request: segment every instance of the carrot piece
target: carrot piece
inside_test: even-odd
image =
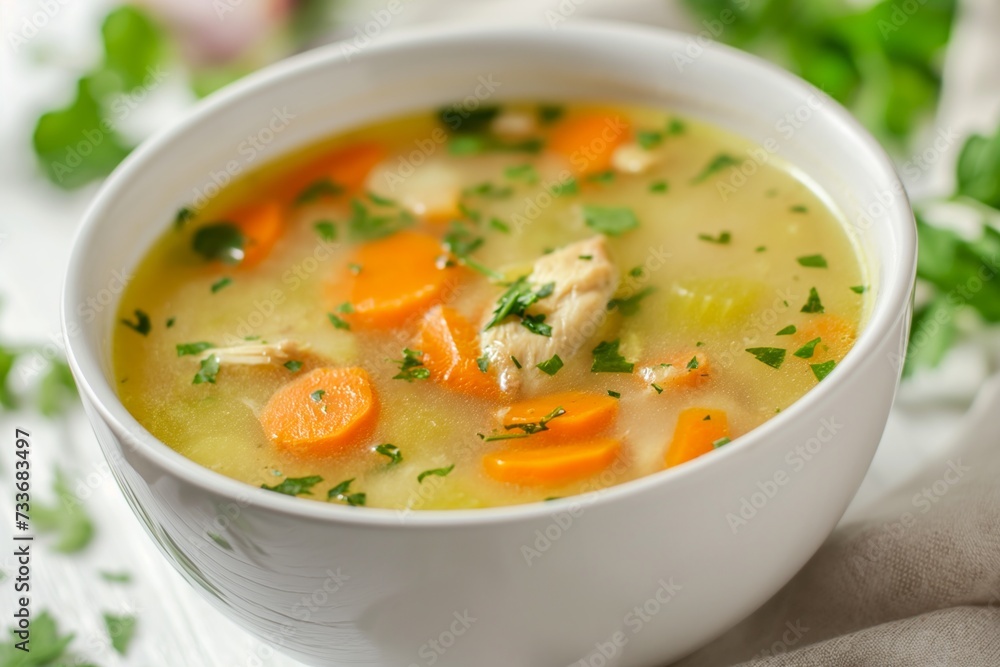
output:
[[[569,118],[555,126],[548,141],[548,147],[568,159],[574,172],[581,177],[610,169],[612,156],[617,147],[626,141],[629,135],[629,125],[622,117],[615,115],[594,113]]]
[[[702,385],[709,379],[711,371],[711,363],[709,357],[702,351],[689,351],[672,355],[661,362],[645,365],[639,369],[638,377],[646,386],[655,392],[654,384],[661,390],[675,389],[696,388]]]
[[[438,260],[446,255],[439,240],[430,235],[411,231],[400,231],[386,238],[362,245],[349,263],[361,268],[356,271],[348,271],[347,281],[350,301],[355,311],[345,316],[348,321],[363,328],[383,329],[398,326],[441,301],[446,290],[462,276],[458,267],[442,268]]]
[[[439,305],[430,310],[421,322],[418,345],[424,354],[422,359],[425,367],[430,371],[432,379],[449,389],[486,398],[496,398],[500,393],[493,374],[481,370],[476,363],[480,348],[476,329],[466,318],[452,308]]]
[[[281,185],[282,199],[290,203],[300,196],[306,188],[324,179],[341,188],[348,194],[354,194],[364,189],[367,178],[373,168],[387,157],[388,151],[382,144],[372,141],[365,141],[338,149],[315,160],[297,172]]]
[[[800,346],[818,338],[822,339],[820,343],[816,345],[813,358],[809,361],[813,363],[831,359],[841,360],[853,345],[857,335],[854,325],[845,318],[832,314],[821,314],[813,317],[796,332],[795,339]]]
[[[566,440],[592,437],[610,425],[618,414],[619,400],[603,394],[592,394],[579,391],[567,391],[525,400],[512,405],[503,417],[504,428],[518,432],[515,427],[530,424],[537,424],[560,407],[566,412],[546,421],[547,430],[536,433],[530,437],[536,442],[540,439],[553,439]]]
[[[699,408],[687,408],[680,413],[672,440],[666,453],[665,461],[667,467],[675,466],[698,457],[714,449],[714,443],[729,437],[729,428],[726,414],[723,410]]]
[[[223,218],[233,222],[242,233],[246,240],[243,250],[244,254],[241,266],[246,267],[254,266],[268,255],[276,243],[282,232],[285,220],[280,204],[272,199],[246,206],[230,213]]]
[[[259,420],[268,438],[282,451],[301,456],[316,457],[336,454],[362,445],[374,429],[378,413],[378,403],[367,372],[359,367],[338,368],[324,367],[314,370],[281,388],[272,396],[259,415]]]
[[[499,481],[524,485],[562,484],[590,477],[613,463],[621,452],[621,443],[615,439],[604,438],[583,443],[531,449],[514,449],[491,452],[483,457],[483,464],[486,474]]]

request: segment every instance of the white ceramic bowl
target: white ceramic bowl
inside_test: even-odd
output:
[[[833,528],[861,482],[881,436],[899,376],[908,324],[915,263],[915,232],[911,212],[889,159],[847,112],[799,79],[748,55],[689,36],[635,27],[578,23],[557,29],[504,27],[433,29],[378,38],[358,52],[336,45],[292,59],[246,79],[201,104],[184,121],[141,146],[110,178],[85,217],[68,270],[63,307],[69,358],[91,421],[124,495],[163,553],[220,611],[250,631],[309,665],[595,666],[643,667],[664,664],[702,645],[763,603],[803,565]],[[871,318],[853,350],[826,380],[787,410],[729,447],[677,468],[592,494],[548,503],[482,510],[401,512],[309,502],[251,487],[200,467],[158,441],[127,412],[116,396],[111,370],[110,344],[120,274],[127,276],[177,210],[228,172],[244,171],[323,135],[391,114],[430,108],[481,93],[491,86],[490,100],[599,98],[662,105],[719,124],[763,144],[794,164],[841,210],[869,263],[874,299]]]

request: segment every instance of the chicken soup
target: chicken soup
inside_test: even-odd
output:
[[[255,486],[315,501],[406,510],[486,507],[548,500],[615,485],[739,444],[739,438],[793,403],[835,370],[853,343],[867,311],[867,279],[856,249],[829,203],[777,158],[761,161],[754,144],[709,125],[657,109],[577,104],[513,104],[472,110],[456,107],[380,122],[342,134],[245,176],[200,209],[182,208],[139,266],[122,299],[113,347],[118,392],[126,407],[153,435],[202,466]]]

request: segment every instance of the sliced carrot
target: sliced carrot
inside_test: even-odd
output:
[[[642,366],[637,375],[640,380],[653,391],[657,391],[654,384],[661,390],[695,388],[701,386],[709,379],[711,371],[711,363],[707,354],[701,351],[689,351],[672,355],[659,362]]]
[[[593,113],[568,118],[554,127],[548,142],[548,148],[568,159],[572,169],[577,175],[588,175],[607,170],[611,165],[612,155],[617,147],[627,140],[630,134],[628,124],[623,117],[612,114]]]
[[[693,459],[713,450],[719,441],[729,437],[729,429],[727,415],[723,410],[700,408],[687,408],[680,413],[672,440],[666,453],[665,461],[667,467],[675,466]]]
[[[854,325],[845,318],[832,314],[823,314],[814,316],[796,332],[795,339],[800,346],[818,338],[822,341],[816,345],[811,363],[815,363],[830,359],[841,360],[853,345],[856,339],[856,331]]]
[[[500,393],[493,373],[482,371],[477,364],[480,349],[476,328],[455,309],[439,305],[430,310],[421,322],[418,345],[424,354],[422,359],[425,367],[429,369],[432,379],[450,389],[486,398],[496,398]]]
[[[295,455],[315,457],[335,454],[366,445],[365,440],[374,429],[378,413],[378,403],[366,370],[357,367],[341,368],[324,367],[316,369],[279,389],[270,399],[259,415],[259,420],[268,438],[280,449]]]
[[[349,299],[355,311],[344,318],[364,328],[384,329],[402,325],[410,318],[418,315],[440,301],[450,285],[454,286],[462,275],[459,267],[442,268],[440,260],[445,254],[439,240],[432,236],[414,231],[400,231],[388,237],[360,246],[350,261],[350,265],[361,268],[348,272]]]
[[[503,416],[503,424],[506,429],[518,432],[517,426],[536,424],[562,407],[565,412],[546,421],[547,430],[537,432],[531,436],[532,441],[557,439],[564,440],[593,437],[612,423],[617,415],[619,403],[617,399],[603,394],[594,394],[578,391],[567,391],[525,400],[512,405]]]
[[[294,201],[311,185],[324,180],[330,181],[333,185],[343,189],[346,194],[355,194],[363,189],[369,174],[375,166],[386,158],[388,154],[386,147],[374,141],[366,141],[340,148],[315,160],[297,172],[281,185],[282,198],[289,203]]]
[[[562,484],[590,477],[613,463],[621,452],[621,443],[617,440],[605,438],[577,444],[530,449],[516,449],[496,451],[485,455],[483,459],[484,470],[491,477],[499,481],[524,485]]]
[[[254,266],[268,255],[276,243],[282,232],[285,220],[280,204],[273,200],[268,200],[243,207],[223,217],[227,220],[232,221],[240,230],[246,239],[243,250],[244,255],[241,265],[245,267]]]

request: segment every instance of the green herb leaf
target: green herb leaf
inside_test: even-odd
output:
[[[211,285],[210,289],[212,293],[216,293],[233,282],[230,277],[223,277]]]
[[[821,342],[821,338],[816,338],[809,341],[793,353],[796,356],[805,359],[812,358],[816,347]]]
[[[652,388],[656,391],[657,394],[662,394],[663,390],[663,388],[657,384],[655,383],[651,383],[650,386]]]
[[[510,234],[511,230],[509,225],[501,220],[497,218],[491,218],[489,222],[489,226],[494,229],[501,232],[506,234]]]
[[[219,359],[213,354],[200,362],[200,367],[193,380],[193,384],[209,383],[214,384],[219,370]]]
[[[536,367],[543,372],[550,376],[554,375],[563,367],[564,363],[557,353],[549,359],[538,364]]]
[[[430,370],[425,368],[421,359],[423,352],[419,350],[415,350],[408,348],[404,348],[403,353],[403,358],[398,360],[389,360],[399,365],[399,373],[391,378],[412,382],[415,380],[427,380],[430,376]]]
[[[834,360],[830,360],[819,364],[811,364],[810,366],[818,382],[821,381],[830,374],[835,367],[837,362]]]
[[[70,554],[80,552],[90,544],[94,535],[94,525],[84,508],[82,501],[73,493],[68,480],[61,469],[56,467],[53,488],[55,503],[51,506],[32,499],[30,515],[33,527],[43,534],[54,534],[56,541],[52,548],[59,553]]]
[[[669,188],[669,185],[667,181],[660,180],[650,184],[648,189],[650,193],[655,193],[659,194],[668,192]]]
[[[686,369],[690,371],[691,370],[696,370],[699,366],[699,362],[697,356],[694,356],[686,365]]]
[[[816,255],[804,256],[798,258],[797,260],[800,265],[804,267],[817,268],[827,268],[828,266],[827,262],[824,256],[817,253]]]
[[[716,440],[712,442],[713,449],[717,449],[730,443],[731,439],[725,436]]]
[[[102,579],[110,583],[116,583],[127,584],[132,582],[132,575],[127,572],[115,572],[101,571],[99,574]]]
[[[334,197],[344,193],[344,188],[328,178],[321,178],[307,185],[295,198],[294,205],[301,205],[310,203],[325,197]]]
[[[610,389],[606,391],[608,395],[613,398],[620,399],[621,397],[621,393],[616,391],[610,390]]]
[[[818,293],[815,287],[811,287],[810,290],[809,296],[805,305],[801,308],[801,312],[806,313],[823,313],[825,310]]]
[[[328,318],[335,328],[343,330],[350,330],[351,328],[349,323],[337,315],[333,313],[328,313]]]
[[[238,227],[229,222],[219,222],[199,228],[195,233],[192,240],[192,249],[207,261],[219,261],[229,264],[238,264],[243,260],[246,238]]]
[[[412,225],[414,221],[412,215],[403,209],[393,210],[383,214],[373,215],[361,200],[356,198],[351,201],[351,215],[347,222],[348,234],[353,241],[370,241],[383,238]]]
[[[112,646],[117,653],[124,656],[126,654],[135,634],[137,622],[137,617],[133,615],[125,615],[121,616],[105,613],[103,616],[105,624]]]
[[[445,477],[455,468],[455,463],[445,468],[432,469],[421,472],[417,477],[418,483],[421,483],[426,477],[431,476]]]
[[[780,336],[791,335],[796,333],[797,329],[795,325],[788,325],[776,333],[775,335]]]
[[[139,309],[135,309],[134,312],[136,322],[132,322],[126,319],[122,319],[121,323],[142,335],[145,336],[151,331],[151,321],[148,315]]]
[[[355,480],[352,478],[339,483],[328,491],[327,498],[330,501],[335,501],[344,502],[351,506],[364,506],[366,503],[366,493],[349,493],[350,484]]]
[[[321,402],[326,392],[324,389],[320,389],[313,391],[310,395],[311,400],[317,403]]]
[[[583,210],[585,224],[595,231],[613,236],[619,236],[638,227],[640,223],[631,208],[623,207],[615,207],[584,205]]]
[[[859,285],[855,286],[850,286],[851,291],[852,291],[858,294],[863,294],[867,291],[867,287],[863,285]]]
[[[741,165],[744,161],[725,153],[716,156],[692,181],[694,183],[700,183],[708,179],[715,174],[730,167]]]
[[[403,459],[401,451],[398,447],[392,444],[387,443],[376,446],[375,451],[380,454],[389,458],[390,460],[388,466],[392,466],[400,463]]]
[[[540,179],[539,175],[534,166],[529,163],[506,168],[504,172],[505,177],[511,180],[523,181],[528,184],[537,184]]]
[[[482,373],[487,373],[490,365],[489,359],[485,354],[476,360],[477,366]]]
[[[512,283],[504,293],[499,297],[497,308],[493,311],[493,316],[483,330],[487,330],[499,324],[509,316],[515,316],[524,319],[528,308],[539,300],[550,296],[554,290],[554,283],[547,283],[536,291],[532,287],[528,281],[526,276],[522,276]]]
[[[578,182],[575,178],[571,177],[552,186],[551,191],[554,196],[574,195],[579,193],[579,186]]]
[[[643,150],[651,150],[657,147],[663,142],[664,138],[663,132],[655,131],[641,130],[636,132],[636,141]]]
[[[714,237],[709,234],[699,234],[698,237],[700,240],[721,245],[728,245],[731,241],[731,233],[727,231],[723,231],[716,237]]]
[[[303,362],[296,360],[289,360],[282,365],[291,372],[298,372],[303,366]]]
[[[537,112],[539,120],[541,124],[546,125],[550,124],[558,120],[564,115],[565,111],[564,107],[558,105],[546,104],[539,105]]]
[[[551,337],[552,333],[552,327],[544,322],[546,318],[546,314],[540,314],[534,315],[526,314],[522,317],[521,324],[531,332],[546,337]]]
[[[283,480],[278,484],[273,486],[262,484],[260,488],[290,496],[307,495],[312,495],[312,488],[323,481],[322,476],[306,476],[298,478],[287,478]]]
[[[629,297],[625,298],[615,298],[608,302],[607,309],[610,311],[616,308],[620,311],[623,316],[632,316],[639,312],[641,301],[656,291],[656,287],[648,286]]]
[[[475,196],[494,199],[505,199],[510,197],[514,191],[512,187],[508,186],[500,186],[488,181],[476,185],[465,188],[462,192],[462,196]]]
[[[68,365],[64,361],[57,359],[51,359],[48,368],[39,382],[36,395],[36,407],[43,416],[52,418],[64,414],[68,406],[75,405],[78,397],[76,384]],[[0,405],[3,404],[2,396],[3,390],[3,369],[0,367]]]
[[[188,222],[196,217],[196,213],[191,207],[184,206],[177,211],[174,218],[174,225],[175,229],[179,230],[185,226],[187,222]]]
[[[749,348],[745,350],[763,363],[776,369],[780,369],[785,359],[786,350],[782,348],[764,347],[759,347],[755,348]]]
[[[198,342],[182,344],[177,344],[176,347],[177,356],[196,355],[207,350],[216,347],[213,343],[201,341],[203,342]]]
[[[620,340],[617,339],[613,341],[603,341],[596,346],[592,351],[594,357],[592,365],[591,372],[612,372],[629,373],[633,372],[634,367],[634,363],[628,362],[619,352]]]
[[[337,238],[337,227],[332,221],[326,220],[322,220],[314,223],[314,229],[323,241],[328,242],[334,242]]]
[[[522,368],[522,364],[519,361],[515,356],[511,355],[511,359],[516,368],[520,370]]]

